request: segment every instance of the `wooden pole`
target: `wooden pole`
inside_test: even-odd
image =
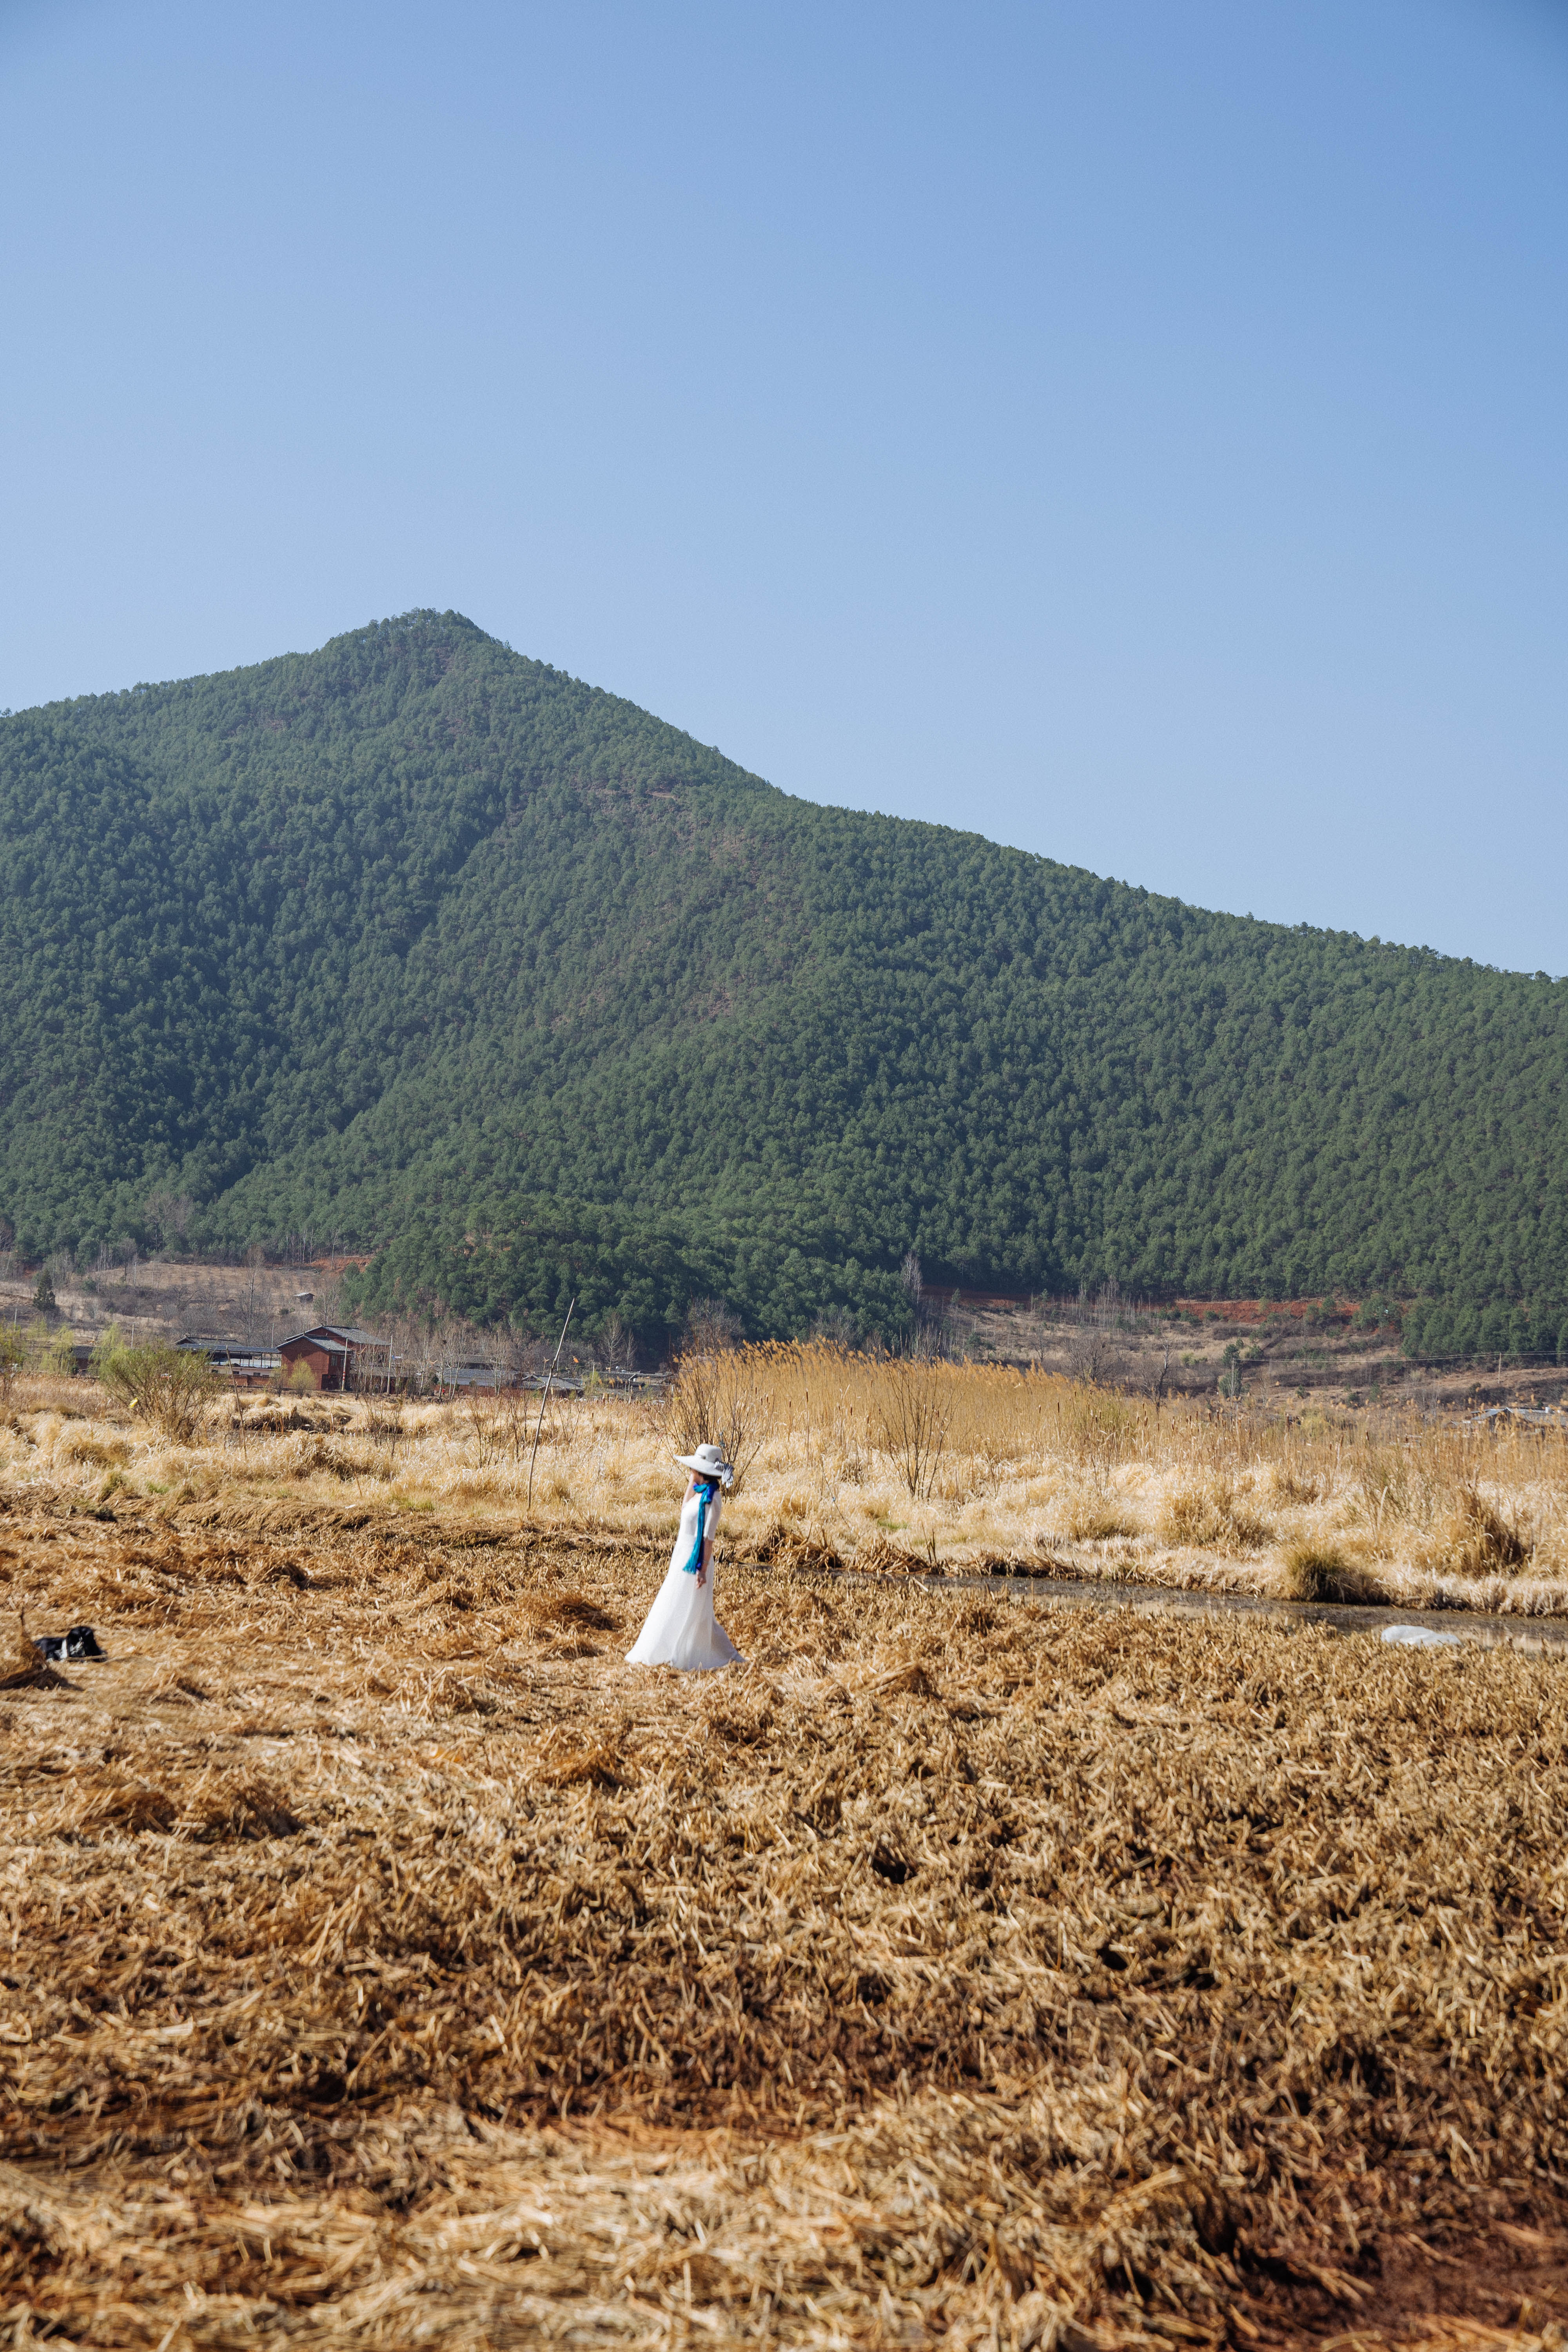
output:
[[[570,1303],[554,1359],[547,1374],[531,1451],[525,1510],[531,1511],[531,1490],[535,1462],[544,1412],[555,1368],[558,1364],[575,1305],[574,1294]]]

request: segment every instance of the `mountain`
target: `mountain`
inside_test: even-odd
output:
[[[457,614],[417,612],[248,669],[61,703],[0,719],[0,1205],[25,1255],[132,1236],[232,1247],[298,1232],[380,1252],[363,1295],[435,1293],[476,1313],[550,1317],[576,1286],[587,1312],[661,1328],[698,1292],[727,1297],[755,1332],[796,1330],[829,1304],[887,1329],[904,1311],[897,1270],[911,1248],[931,1277],[1044,1290],[1113,1276],[1132,1291],[1281,1296],[1338,1288],[1420,1296],[1434,1335],[1491,1332],[1496,1345],[1568,1343],[1568,990],[1560,984],[1346,935],[1215,915],[949,829],[826,808],[791,798],[637,708],[515,654]]]

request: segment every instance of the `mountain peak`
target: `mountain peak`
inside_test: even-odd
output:
[[[1,1209],[26,1253],[143,1234],[152,1194],[186,1198],[191,1234],[230,1248],[297,1232],[403,1249],[405,1274],[462,1264],[466,1232],[514,1236],[491,1261],[500,1308],[572,1265],[630,1321],[658,1319],[695,1285],[742,1307],[752,1329],[794,1330],[834,1301],[882,1326],[898,1314],[897,1266],[912,1248],[935,1276],[1052,1290],[1114,1276],[1128,1289],[1276,1296],[1373,1287],[1568,1316],[1568,995],[1537,981],[1340,936],[1205,913],[961,833],[795,801],[635,706],[514,652],[458,613],[419,609],[343,633],[312,653],[0,720]]]

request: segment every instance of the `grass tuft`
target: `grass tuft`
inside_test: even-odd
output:
[[[1068,1537],[1074,1541],[1107,1541],[1137,1537],[1142,1531],[1136,1521],[1123,1509],[1104,1501],[1089,1500],[1075,1506],[1069,1513],[1067,1523]]]
[[[1500,1508],[1474,1484],[1461,1485],[1454,1507],[1442,1519],[1433,1539],[1421,1549],[1422,1564],[1436,1573],[1475,1578],[1515,1575],[1531,1562],[1533,1549],[1512,1515]]]
[[[1294,1539],[1283,1549],[1280,1562],[1279,1590],[1282,1597],[1300,1601],[1375,1604],[1387,1601],[1390,1596],[1384,1585],[1365,1566],[1348,1558],[1343,1549],[1331,1541],[1309,1536]]]
[[[1274,1529],[1240,1496],[1229,1477],[1216,1474],[1182,1483],[1168,1497],[1162,1515],[1161,1532],[1171,1544],[1252,1555],[1262,1550],[1272,1539]]]

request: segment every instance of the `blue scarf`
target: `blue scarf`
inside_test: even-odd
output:
[[[696,1575],[700,1570],[703,1549],[707,1509],[717,1490],[717,1482],[700,1482],[699,1488],[699,1510],[697,1521],[695,1544],[690,1557],[684,1564],[683,1573]]]

